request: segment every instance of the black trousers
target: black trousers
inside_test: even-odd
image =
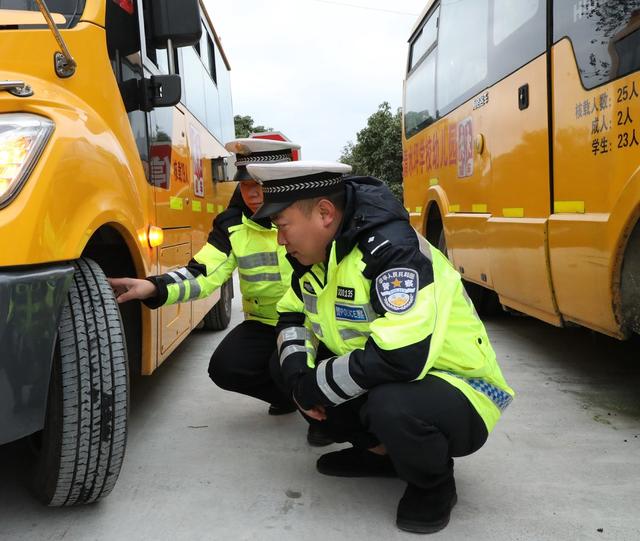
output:
[[[483,420],[462,392],[437,376],[427,375],[423,380],[412,382],[390,383],[381,384],[360,397],[332,408],[327,408],[327,420],[322,422],[329,433],[338,442],[350,441],[356,447],[370,448],[380,444],[384,445],[400,477],[406,481],[424,488],[435,487],[453,476],[453,458],[468,455],[479,449],[486,441],[488,433]]]
[[[279,369],[279,364],[272,361],[276,351],[276,334],[275,327],[254,320],[246,320],[230,331],[215,350],[211,358],[208,370],[209,375],[213,382],[223,389],[236,392],[253,397],[278,406],[290,405],[291,401],[274,381],[272,369]]]

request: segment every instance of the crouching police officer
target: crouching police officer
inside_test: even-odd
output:
[[[283,164],[248,165],[248,172],[263,185],[264,203],[253,219],[270,216],[278,229],[278,241],[285,246],[294,270],[292,287],[279,303],[278,344],[283,384],[306,415],[322,423],[336,441],[351,441],[353,447],[321,456],[316,465],[321,474],[337,476],[399,476],[408,483],[397,509],[397,526],[404,530],[428,534],[443,529],[457,500],[452,457],[468,455],[480,448],[514,394],[505,382],[485,330],[462,286],[461,278],[446,258],[411,228],[406,211],[379,179],[345,176],[351,169],[343,164],[301,161]]]
[[[215,218],[207,243],[186,266],[168,273],[143,279],[124,278],[110,279],[119,303],[138,298],[151,308],[204,298],[230,279],[234,269],[238,267],[245,320],[228,333],[213,354],[209,367],[209,376],[221,388],[254,397],[270,404],[268,414],[275,415],[297,411],[290,398],[274,382],[270,372],[270,358],[276,355],[276,304],[291,284],[291,268],[286,258],[285,249],[277,244],[277,233],[267,216],[262,219],[250,219],[262,202],[261,187],[247,173],[246,166],[251,163],[276,163],[292,161],[292,150],[299,149],[299,145],[288,142],[249,138],[231,141],[224,146],[236,155],[237,173],[233,179],[240,182],[228,208]],[[317,430],[311,430],[307,437],[311,445],[326,445],[331,442]]]

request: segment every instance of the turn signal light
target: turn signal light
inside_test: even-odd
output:
[[[164,233],[162,228],[155,226],[150,226],[148,234],[148,242],[151,247],[155,247],[159,246],[163,243],[164,239]]]
[[[150,226],[146,229],[142,229],[138,230],[138,240],[143,246],[148,244],[151,248],[159,246],[163,243],[164,237],[164,233],[162,228],[155,226]]]

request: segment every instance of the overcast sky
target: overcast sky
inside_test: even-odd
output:
[[[250,115],[255,122],[280,131],[302,146],[302,158],[313,160],[338,160],[344,145],[350,140],[356,142],[356,133],[366,125],[366,120],[383,101],[388,101],[394,110],[402,104],[402,86],[409,33],[427,0],[343,0],[204,0],[231,66],[231,73],[234,114]]]

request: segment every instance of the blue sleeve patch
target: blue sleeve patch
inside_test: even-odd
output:
[[[386,271],[378,276],[375,283],[377,296],[381,304],[388,312],[400,314],[405,312],[412,308],[415,303],[418,289],[419,289],[419,280],[418,273],[414,270],[407,268],[394,268]]]

